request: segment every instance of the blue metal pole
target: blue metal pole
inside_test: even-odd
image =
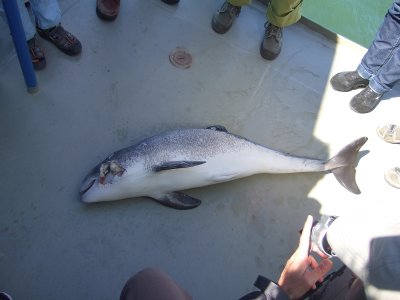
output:
[[[36,77],[29,52],[25,35],[18,7],[16,0],[2,0],[3,6],[7,19],[12,37],[19,61],[23,74],[27,88],[28,93],[36,93],[38,90]]]

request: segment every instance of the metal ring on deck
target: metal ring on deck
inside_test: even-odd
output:
[[[192,57],[190,53],[186,52],[183,48],[177,47],[169,54],[169,59],[172,64],[173,65],[178,68],[183,69],[187,69],[191,67],[192,63]]]

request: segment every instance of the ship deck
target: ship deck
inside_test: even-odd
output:
[[[63,12],[62,24],[82,41],[83,51],[79,57],[66,57],[46,41],[40,40],[47,57],[47,68],[37,73],[39,92],[33,95],[27,93],[7,25],[0,22],[0,153],[2,174],[0,184],[0,287],[18,299],[116,299],[129,276],[147,266],[158,267],[167,272],[197,299],[235,299],[251,290],[254,279],[259,273],[276,280],[284,264],[298,243],[299,231],[308,213],[317,218],[321,214],[362,214],[364,210],[399,211],[398,190],[384,182],[383,174],[387,169],[400,165],[398,146],[385,143],[374,133],[378,125],[400,122],[399,88],[387,93],[375,111],[364,115],[353,112],[349,107],[349,101],[357,92],[340,93],[330,88],[329,79],[337,72],[356,69],[366,49],[340,37],[333,41],[314,28],[298,23],[284,30],[283,50],[275,61],[264,61],[259,54],[259,44],[263,35],[264,7],[257,2],[244,9],[231,30],[223,36],[213,32],[210,25],[212,15],[221,3],[213,0],[182,0],[178,6],[169,6],[158,0],[144,1],[123,1],[119,17],[112,23],[103,22],[95,15],[95,1],[60,0]],[[203,202],[197,209],[186,211],[174,210],[144,198],[87,205],[80,202],[78,193],[81,181],[90,169],[111,153],[151,135],[174,128],[203,127],[215,124],[224,125],[229,131],[269,147],[299,156],[327,159],[353,140],[366,135],[369,140],[360,151],[356,176],[362,194],[356,196],[344,189],[330,173],[289,174],[262,174],[226,183],[186,191]],[[176,68],[169,62],[169,54],[177,47],[183,48],[193,56],[192,66],[187,69]]]

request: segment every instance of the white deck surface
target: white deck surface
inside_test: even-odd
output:
[[[298,243],[298,232],[308,214],[360,214],[362,210],[399,211],[399,190],[389,186],[383,179],[383,171],[400,164],[400,147],[382,142],[375,132],[377,125],[400,122],[399,89],[392,90],[372,113],[361,115],[352,111],[347,104],[355,92],[343,93],[334,91],[329,84],[330,77],[338,72],[356,68],[366,49],[347,42],[336,44],[299,23],[284,30],[284,50],[274,62],[266,61],[259,56],[259,45],[263,33],[264,9],[257,3],[245,8],[231,30],[225,36],[214,33],[210,26],[212,14],[221,5],[219,0],[182,0],[178,6],[169,6],[158,0],[122,1],[121,13],[115,22],[107,23],[98,19],[95,13],[95,1],[61,0],[64,27],[76,35],[84,45],[80,57],[67,57],[46,41],[41,41],[47,57],[47,68],[37,73],[40,91],[34,95],[27,94],[19,64],[6,25],[0,21],[0,170],[0,289],[12,294],[15,299],[116,299],[128,277],[145,266],[159,267],[169,273],[197,299],[235,299],[252,289],[252,283],[259,273],[276,280],[286,260]],[[356,138],[366,136],[370,139],[362,149],[356,175],[362,195],[352,195],[338,183],[332,174],[303,174],[259,175],[236,181],[187,191],[191,195],[203,200],[202,206],[190,211],[174,211],[148,199],[133,199],[86,206],[79,201],[79,186],[87,172],[110,153],[161,131],[181,127],[203,127],[221,123],[230,131],[267,146],[301,156],[327,159]],[[193,66],[188,70],[177,69],[169,63],[168,54],[179,45],[193,55]]]

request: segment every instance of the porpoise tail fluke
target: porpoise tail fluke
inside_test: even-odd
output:
[[[355,194],[360,194],[361,192],[357,184],[355,179],[355,175],[356,171],[355,166],[357,155],[361,147],[365,144],[368,139],[367,137],[363,137],[356,140],[342,149],[339,153],[330,159],[327,164],[328,167],[342,186],[349,190],[351,192]]]

